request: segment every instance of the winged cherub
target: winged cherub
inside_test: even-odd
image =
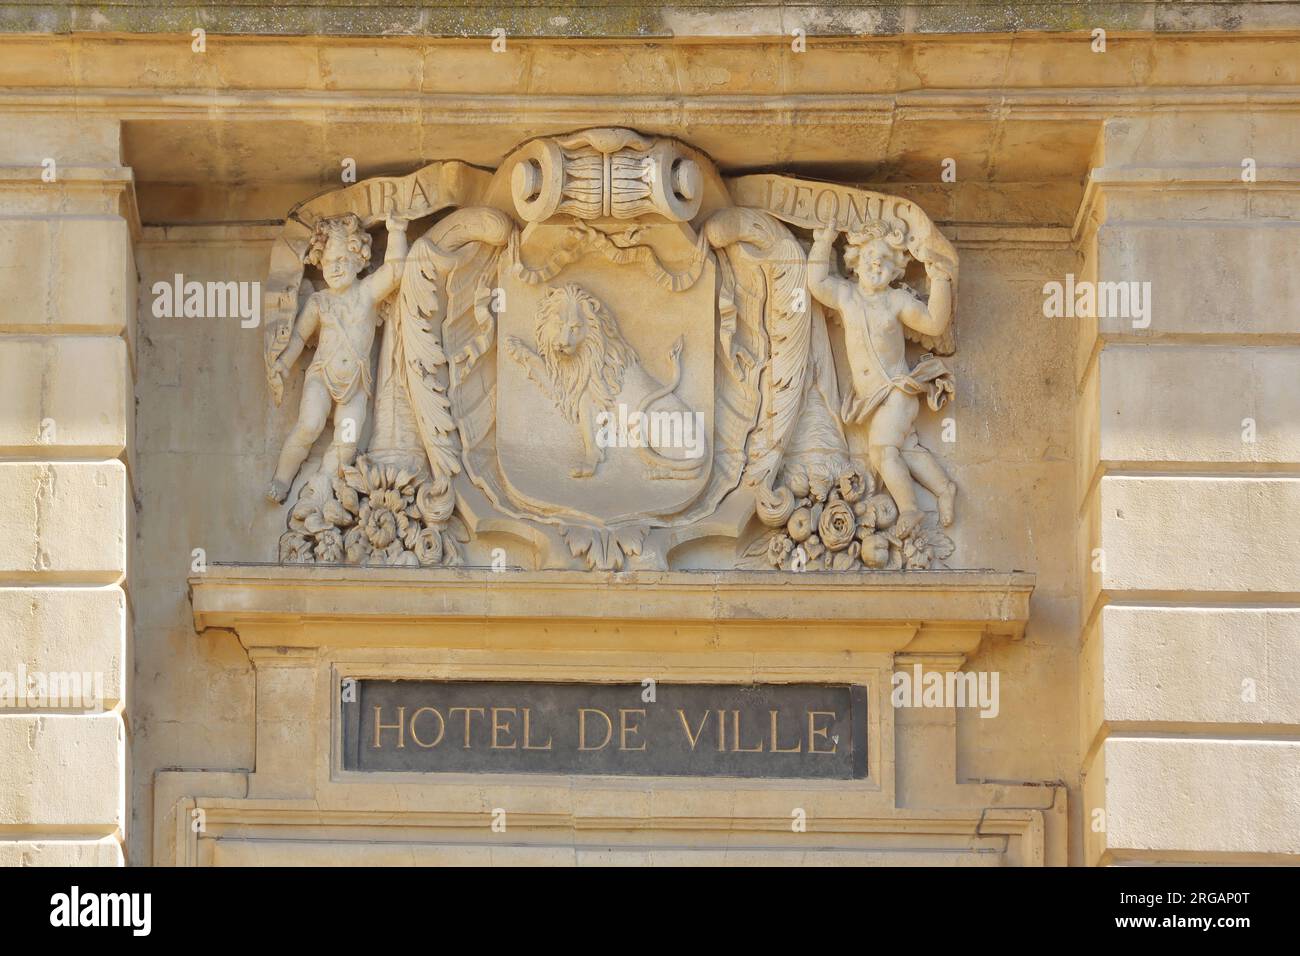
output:
[[[923,302],[909,290],[892,286],[904,273],[909,252],[900,231],[876,221],[860,232],[847,234],[845,265],[855,275],[856,283],[837,275],[832,266],[833,245],[839,230],[817,228],[807,262],[811,295],[841,318],[853,385],[842,401],[841,418],[847,424],[867,424],[870,461],[899,508],[898,530],[904,536],[919,526],[922,517],[913,480],[935,494],[942,526],[953,522],[956,487],[933,454],[919,443],[914,423],[919,410],[919,396],[925,394],[930,409],[938,411],[954,392],[953,375],[940,359],[928,353],[909,369],[905,351],[906,339],[919,337],[927,345],[948,331],[952,313],[952,276],[955,266],[935,250],[920,252],[931,280],[928,302]]]

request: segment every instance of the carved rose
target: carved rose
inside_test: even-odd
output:
[[[442,560],[443,554],[443,544],[441,532],[433,528],[425,528],[418,534],[415,545],[415,554],[420,564],[427,566],[439,564]]]
[[[838,489],[841,497],[849,504],[853,504],[874,491],[874,480],[855,465],[851,470],[841,475],[838,481]]]
[[[856,518],[850,506],[837,498],[827,503],[818,521],[818,534],[827,549],[834,552],[842,551],[853,541],[856,529]]]
[[[790,517],[787,527],[788,534],[796,542],[801,543],[807,540],[813,532],[812,512],[807,508],[799,508]]]

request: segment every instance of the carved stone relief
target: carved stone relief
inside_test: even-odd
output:
[[[731,568],[841,571],[937,568],[954,550],[943,529],[955,520],[956,487],[935,455],[919,443],[914,422],[954,397],[953,376],[941,357],[952,354],[957,256],[921,209],[899,197],[773,175],[723,178],[706,156],[680,142],[620,129],[597,129],[525,142],[493,172],[444,161],[400,179],[368,180],[296,207],[272,255],[266,358],[270,391],[278,404],[290,375],[302,374],[301,407],[267,494],[277,504],[295,491],[278,551],[281,562],[440,566],[465,562],[482,536],[515,540],[535,568],[668,569],[675,550],[702,540],[730,542]],[[332,416],[332,436],[318,465],[303,466]],[[371,247],[381,222],[388,237],[382,263],[372,262]]]

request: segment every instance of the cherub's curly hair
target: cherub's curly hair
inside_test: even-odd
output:
[[[900,223],[881,220],[870,220],[861,231],[847,233],[844,260],[846,266],[851,269],[856,268],[861,248],[872,242],[879,241],[886,245],[900,274],[906,267],[909,255],[906,239],[906,226]]]
[[[322,219],[317,222],[308,248],[304,256],[304,261],[310,265],[319,266],[326,245],[331,237],[337,237],[345,240],[350,251],[359,254],[366,265],[370,263],[372,238],[364,228],[359,217],[354,213],[349,213],[342,216]]]

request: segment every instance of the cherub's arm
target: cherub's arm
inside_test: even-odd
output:
[[[319,329],[319,309],[315,296],[309,297],[295,321],[289,344],[276,362],[278,369],[285,375],[292,368],[307,343]]]
[[[406,232],[408,221],[391,216],[386,219],[386,226],[388,233],[388,244],[383,265],[363,281],[366,289],[373,301],[377,302],[387,297],[399,285],[408,251]]]
[[[899,317],[902,322],[915,331],[925,335],[936,336],[942,335],[947,328],[951,319],[952,309],[952,288],[951,279],[946,275],[935,272],[930,275],[930,292],[928,304],[923,302],[909,294],[903,292],[906,302],[900,310]]]
[[[842,311],[852,292],[852,284],[843,278],[833,274],[831,266],[832,249],[833,243],[839,232],[833,229],[817,229],[814,233],[814,241],[808,256],[808,274],[809,288],[813,296],[824,305],[837,311]]]

